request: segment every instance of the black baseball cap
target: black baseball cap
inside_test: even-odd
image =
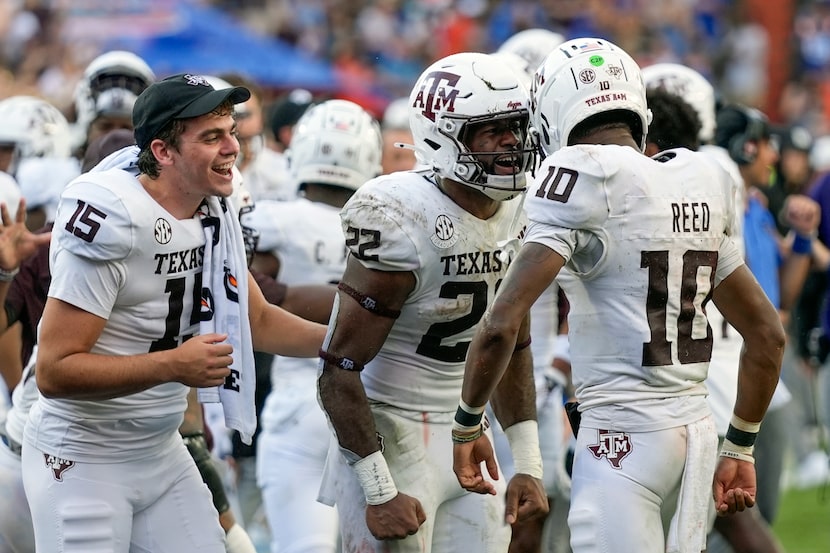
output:
[[[280,133],[280,129],[286,126],[294,126],[307,109],[313,104],[313,97],[311,92],[305,89],[295,89],[274,104],[271,110],[269,120],[269,125],[273,135],[279,141]]]
[[[210,113],[228,98],[235,104],[244,102],[250,98],[250,91],[246,88],[238,86],[216,91],[203,76],[191,74],[177,74],[152,84],[138,96],[133,109],[132,118],[136,143],[143,150],[171,120],[193,118]]]

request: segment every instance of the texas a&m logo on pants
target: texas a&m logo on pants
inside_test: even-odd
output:
[[[629,436],[627,433],[604,430],[598,430],[598,443],[588,446],[588,448],[596,459],[600,459],[604,456],[614,469],[620,469],[622,460],[630,454],[632,450],[632,444]]]
[[[44,453],[44,457],[45,465],[52,470],[54,479],[58,481],[62,481],[63,473],[75,465],[75,461],[60,458],[56,456]]]

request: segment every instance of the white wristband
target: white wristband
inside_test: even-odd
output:
[[[398,492],[385,459],[380,451],[376,451],[371,454],[355,462],[352,466],[362,488],[368,505],[379,505],[387,502],[397,496]]]
[[[761,422],[750,422],[742,419],[733,413],[730,424],[737,429],[745,432],[756,433],[760,432]]]
[[[755,460],[753,456],[754,446],[739,446],[727,439],[724,439],[720,452],[720,456],[748,462],[754,464]]]
[[[536,420],[526,420],[515,424],[505,429],[504,432],[508,440],[513,457],[515,472],[529,475],[541,480],[543,476],[542,460],[539,443],[538,425]]]

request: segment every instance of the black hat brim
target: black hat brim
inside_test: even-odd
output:
[[[215,90],[201,96],[192,102],[181,111],[175,118],[182,119],[197,117],[210,113],[228,99],[234,104],[242,103],[248,100],[251,95],[249,89],[242,87],[234,87],[220,90]]]

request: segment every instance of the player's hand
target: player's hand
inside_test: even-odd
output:
[[[173,375],[172,381],[176,381],[192,387],[210,387],[222,385],[230,372],[229,366],[233,363],[232,357],[233,347],[224,341],[228,338],[226,334],[211,333],[192,337],[174,350]]]
[[[527,474],[516,473],[510,480],[507,487],[506,500],[505,522],[511,525],[517,522],[523,522],[533,517],[547,514],[549,510],[548,499],[541,480],[535,478]]]
[[[492,483],[484,478],[481,469],[481,465],[483,461],[492,480],[498,480],[498,468],[492,446],[487,436],[483,434],[474,441],[463,443],[453,443],[453,468],[460,486],[466,490],[482,494],[496,495],[495,488]]]
[[[750,462],[720,456],[714,477],[713,488],[713,495],[718,516],[723,516],[736,513],[752,507],[755,503],[756,491],[756,477],[755,466]]]
[[[365,518],[367,526],[374,537],[379,540],[402,539],[415,534],[426,519],[424,511],[419,501],[415,498],[399,492],[391,501],[378,505],[367,505]]]
[[[21,199],[13,220],[5,203],[0,204],[0,218],[2,222],[2,228],[0,228],[0,268],[7,270],[17,269],[23,260],[29,257],[42,245],[48,244],[51,236],[51,232],[35,234],[29,231],[25,224],[26,214],[26,207],[25,200]]]

